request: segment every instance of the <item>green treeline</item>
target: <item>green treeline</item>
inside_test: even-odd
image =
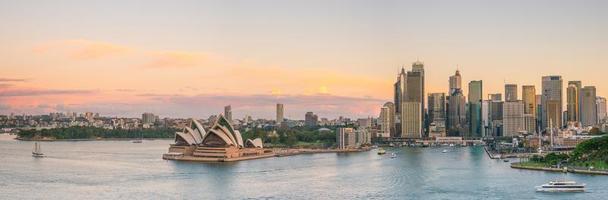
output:
[[[34,130],[21,130],[18,134],[19,138],[28,139],[44,137],[48,137],[58,139],[84,139],[107,138],[141,138],[139,137],[148,138],[173,138],[176,131],[175,129],[166,128],[144,129],[133,129],[129,130],[123,129],[108,129],[93,127],[85,127],[75,126],[75,127]]]
[[[593,167],[597,169],[601,169],[608,170],[608,136],[604,136],[587,140],[577,145],[575,149],[569,154],[562,154],[550,153],[543,157],[535,156],[530,159],[530,162],[538,163],[542,163],[550,166],[552,165],[556,165],[559,163],[572,166],[585,167]]]
[[[258,128],[251,129],[243,133],[242,134],[243,140],[259,138],[266,144],[271,144],[274,146],[285,146],[292,147],[296,146],[309,147],[322,147],[324,148],[333,146],[336,142],[336,136],[334,132],[328,131],[320,131],[313,129],[300,127],[296,128],[281,128],[276,131],[276,135],[273,135],[270,131]]]

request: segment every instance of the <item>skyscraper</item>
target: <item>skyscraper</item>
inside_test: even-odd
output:
[[[381,109],[380,115],[378,119],[378,124],[380,125],[380,129],[378,132],[377,138],[378,137],[390,137],[391,135],[391,133],[390,128],[391,130],[390,122],[391,120],[390,113],[391,115],[390,110],[387,106],[383,106]]]
[[[482,124],[482,107],[483,89],[483,85],[481,80],[473,81],[469,82],[469,91],[468,96],[469,102],[468,106],[469,106],[468,112],[469,130],[469,137],[474,137],[479,138],[483,136],[482,133],[483,129]]]
[[[411,130],[420,130],[421,133],[413,135],[423,135],[423,130],[424,114],[423,116],[424,108],[424,64],[418,61],[412,64],[412,70],[407,72],[402,68],[395,84],[394,83],[395,91],[394,96],[395,104],[395,113],[396,119],[395,128],[398,133],[394,136],[401,137],[406,137],[406,135],[411,135]],[[416,103],[421,107],[418,109],[408,109],[407,111],[412,113],[405,113],[403,108],[406,103],[410,107],[412,103]],[[405,119],[402,117],[416,117],[412,119]],[[404,123],[406,121],[407,121],[408,128]]]
[[[580,81],[568,81],[568,83],[567,87],[571,86],[569,85],[574,85],[578,94],[578,98],[576,102],[578,103],[576,110],[577,111],[576,120],[571,120],[574,121],[580,122],[581,118],[582,104],[582,82]],[[570,112],[569,108],[568,110],[568,114]],[[569,118],[568,121],[570,121]]]
[[[232,118],[231,105],[228,105],[224,107],[224,116],[231,124],[232,122]]]
[[[403,99],[407,88],[406,87],[407,82],[406,80],[407,76],[404,68],[403,67],[398,75],[397,80],[394,85],[394,95],[395,117],[395,133],[393,137],[401,137],[402,130],[401,127],[401,109],[404,99]]]
[[[608,116],[607,115],[607,107],[606,98],[602,97],[597,97],[596,102],[597,107],[596,105],[597,110],[598,118],[597,117],[599,123],[602,123],[606,121]]]
[[[428,95],[428,117],[430,122],[429,131],[431,133],[435,133],[439,136],[445,136],[446,120],[446,113],[445,104],[446,106],[445,97],[445,93],[432,93]]]
[[[570,122],[579,122],[580,120],[579,118],[580,114],[580,110],[579,104],[580,106],[579,99],[580,95],[578,94],[581,92],[579,87],[578,86],[570,82],[567,88],[567,121]]]
[[[447,115],[447,136],[464,136],[466,130],[466,100],[462,92],[461,86],[461,82],[462,78],[458,69],[455,74],[449,78],[449,87],[450,93],[447,99],[448,104]]]
[[[518,99],[517,84],[505,84],[505,101],[517,101]]]
[[[524,110],[524,105],[522,101],[518,100],[516,101],[505,101],[503,105],[503,136],[510,137],[518,136],[521,131],[525,131]]]
[[[549,122],[552,122],[552,127],[562,127],[562,104],[563,106],[562,89],[563,81],[561,76],[543,76],[542,79],[542,121],[541,119],[542,129],[549,127]]]
[[[388,123],[388,131],[387,133],[392,137],[396,137],[396,133],[395,120],[396,119],[395,112],[395,104],[391,102],[386,102],[383,107],[386,107],[388,110],[387,116],[388,118],[386,119]]]
[[[279,103],[280,104],[276,104],[276,124],[280,125],[284,120],[284,105]]]
[[[411,138],[415,139],[422,138],[422,124],[420,120],[421,118],[422,112],[420,109],[420,102],[404,102],[402,109],[402,137],[407,138]]]
[[[537,112],[536,93],[535,86],[533,85],[526,85],[522,86],[522,99],[524,106],[524,114],[525,128],[528,133],[532,133],[536,132],[536,124],[537,116],[536,118]]]
[[[593,126],[597,124],[598,123],[597,116],[596,90],[597,89],[593,86],[586,86],[581,89],[582,97],[581,124],[584,126]]]

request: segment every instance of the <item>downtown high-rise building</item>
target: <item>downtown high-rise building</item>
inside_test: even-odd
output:
[[[422,124],[420,120],[422,117],[422,112],[420,109],[420,102],[404,102],[402,109],[402,137],[407,138],[412,138],[417,139],[423,137]]]
[[[395,115],[396,117],[395,130],[399,133],[394,135],[397,137],[401,137],[418,138],[423,137],[424,107],[424,64],[418,61],[412,64],[412,70],[406,72],[404,68],[402,68],[400,73],[394,86]],[[412,107],[415,103],[420,108],[413,109]],[[407,103],[408,109],[404,109]]]
[[[536,131],[537,112],[536,93],[535,86],[533,85],[525,85],[523,86],[522,87],[522,99],[524,106],[524,114],[525,128],[528,133],[535,133]]]
[[[513,101],[505,101],[503,105],[503,134],[502,136],[508,137],[512,137],[519,136],[519,132],[525,131],[524,105],[521,100],[517,100]]]
[[[503,104],[503,119],[502,123],[503,127],[503,136],[508,137],[513,137],[518,136],[521,132],[525,130],[524,117],[524,102],[518,99],[517,84],[505,84],[505,100]]]
[[[477,138],[483,137],[482,114],[483,89],[482,80],[477,81],[473,81],[469,82],[469,88],[468,97],[469,101],[468,108],[468,119],[469,125],[468,137],[472,137]]]
[[[485,132],[486,136],[490,136],[497,137],[503,136],[503,107],[504,103],[501,99],[497,98],[492,99],[491,97],[487,102],[488,110],[488,121]]]
[[[449,95],[447,98],[447,118],[446,122],[447,134],[449,136],[459,136],[461,137],[466,135],[465,132],[468,131],[466,127],[466,100],[463,94],[461,86],[461,82],[462,78],[460,74],[459,70],[457,70],[454,75],[449,77]]]
[[[575,84],[571,81],[568,86],[566,90],[566,97],[567,119],[565,119],[569,122],[580,122],[580,104],[581,106],[580,98],[580,94],[581,90],[580,85]]]
[[[224,107],[224,116],[231,124],[232,122],[232,114],[231,105],[228,105]]]
[[[430,93],[428,96],[428,119],[430,123],[429,127],[429,131],[430,135],[439,136],[445,136],[446,120],[446,111],[445,107],[446,103],[445,98],[445,93]]]
[[[602,97],[597,97],[596,102],[597,113],[598,117],[597,116],[598,121],[600,124],[606,122],[608,116],[607,113],[607,105],[606,98]]]
[[[552,127],[562,127],[562,107],[563,103],[562,92],[563,81],[561,76],[542,76],[542,91],[541,95],[542,101],[542,112],[541,129],[549,128],[549,124],[552,124]]]
[[[386,138],[387,137],[391,137],[391,123],[390,125],[391,119],[391,112],[389,107],[385,106],[384,105],[381,109],[380,114],[378,120],[378,124],[380,127],[380,129],[377,134],[376,137]]]
[[[385,117],[383,120],[385,120],[387,124],[386,125],[386,134],[387,134],[391,137],[396,137],[396,133],[395,120],[396,119],[395,112],[395,104],[391,102],[386,102],[383,106],[384,109],[385,107],[387,112],[386,115],[387,116],[381,115]]]
[[[581,121],[582,126],[593,126],[597,124],[598,122],[597,116],[596,89],[594,86],[586,86],[581,89],[582,97]]]
[[[517,84],[505,84],[505,101],[517,101],[518,99],[518,97]]]
[[[279,103],[277,104],[276,105],[276,124],[280,125],[284,120],[284,105]]]
[[[581,118],[582,104],[582,82],[580,81],[568,81],[568,83],[566,91],[566,102],[567,116],[566,121],[571,122],[569,121],[576,122],[580,122]],[[578,93],[578,98],[576,98],[576,96],[569,97],[568,94],[569,93],[568,88],[569,90],[571,85],[575,88],[577,95]],[[570,115],[570,110],[574,111],[574,115]],[[576,102],[576,104],[570,105],[570,101],[575,102]]]
[[[488,97],[489,95],[489,100],[494,101],[502,101],[502,94],[498,93],[494,94],[489,94]]]

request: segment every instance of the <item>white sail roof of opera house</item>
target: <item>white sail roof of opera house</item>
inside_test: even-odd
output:
[[[251,148],[251,147],[256,148],[263,148],[263,143],[261,139],[259,138],[257,138],[253,140],[249,139],[247,139],[245,146]]]
[[[203,139],[206,134],[206,132],[202,125],[196,120],[191,118],[189,126],[185,127],[182,132],[176,132],[176,135],[175,140],[176,144],[181,144],[194,145],[202,143]]]
[[[190,124],[184,128],[182,132],[176,132],[175,143],[179,145],[197,145],[215,147],[222,147],[233,146],[239,148],[245,147],[241,133],[237,130],[235,130],[229,121],[221,114],[220,114],[212,126],[206,131],[200,123],[196,119],[191,119]],[[262,148],[262,140],[258,138],[254,139],[255,140],[248,139],[246,147]]]

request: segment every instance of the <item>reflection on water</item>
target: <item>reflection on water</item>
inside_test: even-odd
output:
[[[346,154],[314,154],[246,161],[234,163],[201,163],[166,161],[160,157],[167,149],[170,140],[145,141],[141,144],[134,144],[128,141],[52,142],[41,142],[43,151],[48,157],[40,159],[31,157],[32,142],[8,140],[0,140],[0,192],[2,199],[182,199],[241,199],[245,198],[260,199],[471,199],[601,199],[608,194],[604,188],[608,188],[608,177],[519,170],[509,169],[509,163],[488,159],[481,147],[457,148],[450,147],[436,148],[388,148],[389,153],[383,156],[376,155],[375,151]],[[552,194],[536,193],[533,187],[554,179],[565,178],[588,184],[589,192],[576,194]],[[398,156],[391,160],[389,152],[395,152]],[[446,148],[450,149],[450,153],[441,153]]]

